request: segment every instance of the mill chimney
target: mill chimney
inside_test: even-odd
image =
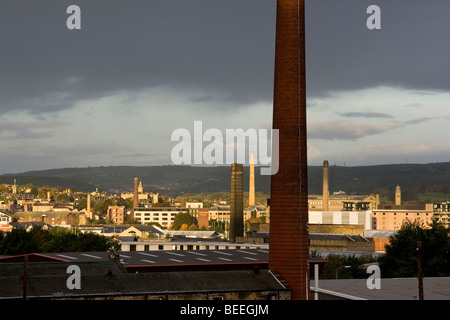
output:
[[[233,163],[231,170],[231,186],[230,199],[231,203],[230,208],[230,220],[229,239],[231,243],[236,243],[236,237],[243,237],[243,230],[244,226],[243,221],[243,165],[241,164]]]

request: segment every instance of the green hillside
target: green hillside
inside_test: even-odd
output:
[[[69,168],[35,171],[0,176],[0,183],[12,183],[15,177],[18,184],[32,183],[37,186],[47,185],[54,186],[73,187],[84,192],[93,191],[97,188],[102,191],[119,193],[125,191],[132,191],[133,185],[133,178],[137,177],[142,181],[145,191],[156,192],[165,195],[177,196],[186,193],[199,193],[230,192],[230,166],[214,167],[169,166],[148,166],[144,167],[120,166],[77,168]],[[329,165],[329,189],[331,193],[338,191],[344,191],[349,194],[363,194],[378,193],[387,199],[392,196],[396,186],[400,185],[402,189],[402,199],[407,200],[423,200],[422,193],[429,193],[431,198],[436,193],[443,197],[450,193],[450,162],[445,163],[381,165],[352,167]],[[322,166],[310,166],[308,170],[308,189],[310,194],[322,194]],[[270,176],[261,176],[257,167],[255,173],[256,190],[266,194],[270,194]],[[248,191],[249,168],[244,166],[244,191]]]

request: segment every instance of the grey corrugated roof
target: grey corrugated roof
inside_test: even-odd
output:
[[[369,241],[365,238],[359,235],[343,234],[337,234],[317,233],[309,233],[309,239],[312,240],[337,240],[358,241],[362,241],[366,242]]]
[[[353,299],[382,300],[418,300],[418,278],[380,278],[381,289],[369,289],[367,286],[367,279],[350,279],[328,280],[319,280],[319,288],[329,291],[329,294],[341,295],[343,294]],[[450,300],[450,277],[437,277],[433,278],[423,278],[424,294],[424,300]],[[315,283],[311,282],[312,286]]]
[[[216,264],[234,264],[257,263],[268,263],[268,250],[254,249],[231,249],[211,250],[207,250],[169,250],[147,251],[133,251],[119,252],[119,259],[126,267],[137,266],[166,266],[189,265]],[[76,264],[90,262],[102,262],[109,261],[109,253],[104,250],[99,252],[71,252],[49,253],[39,253],[38,256],[47,257],[56,261],[67,262]],[[7,256],[1,259],[6,262]]]
[[[397,232],[396,230],[365,230],[364,232],[364,236],[367,238],[389,238]]]
[[[268,250],[252,249],[224,249],[220,250],[169,250],[147,251],[133,251],[119,252],[119,258],[127,267],[134,266],[164,266],[214,264],[228,264],[251,263],[266,263],[268,260]],[[108,260],[109,254],[106,252],[74,252],[70,253],[50,253],[40,254],[73,263],[84,262],[103,261]]]
[[[227,292],[242,292],[266,290],[287,290],[268,269],[256,272],[245,270],[236,270],[232,271],[173,272],[131,273],[114,273],[109,277],[104,274],[81,274],[81,290],[68,290],[66,282],[69,275],[30,276],[29,284],[27,290],[28,298],[38,297],[43,298],[59,297],[74,298],[79,296],[120,295],[143,294],[197,293],[204,292],[212,293]],[[1,284],[0,289],[0,298],[22,297],[22,281],[19,275],[14,277],[0,278]]]

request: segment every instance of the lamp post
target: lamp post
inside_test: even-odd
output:
[[[338,279],[338,273],[340,269],[344,268],[346,269],[351,268],[351,266],[345,265],[346,266],[341,266],[336,269],[336,279]]]

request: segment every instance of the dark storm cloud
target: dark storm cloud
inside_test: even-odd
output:
[[[424,91],[450,91],[450,63],[448,59],[450,52],[450,41],[448,41],[448,30],[450,30],[450,2],[446,0],[416,1],[398,0],[357,1],[353,0],[328,1],[327,0],[306,1],[307,13],[306,17],[307,47],[307,87],[311,96],[319,96],[334,90],[355,90],[379,86],[389,86]],[[377,4],[381,10],[381,30],[369,30],[366,26],[366,20],[371,15],[366,13],[367,6]]]
[[[0,2],[0,59],[2,70],[0,77],[0,111],[24,110],[37,116],[69,108],[78,100],[106,96],[118,90],[137,91],[154,86],[161,85],[206,92],[192,101],[204,102],[211,101],[211,112],[216,101],[228,101],[240,105],[247,103],[272,100],[274,43],[276,0],[118,0],[114,1],[19,0]],[[364,0],[306,0],[307,87],[309,97],[323,95],[336,90],[354,90],[384,85],[411,89],[411,92],[430,92],[450,89],[450,74],[448,30],[450,30],[450,3],[446,0],[419,1],[395,0],[368,1]],[[69,31],[66,27],[66,7],[75,3],[81,7],[81,30]],[[381,30],[366,29],[367,7],[375,3],[381,7]]]
[[[275,6],[275,0],[187,0],[162,0],[140,1],[136,0],[104,1],[19,1],[4,1],[0,5],[0,40],[2,44],[0,55],[2,70],[0,77],[0,111],[23,110],[36,114],[56,111],[71,107],[76,100],[105,96],[117,90],[135,91],[158,85],[214,91],[214,96],[234,101],[238,104],[271,99],[273,65]],[[76,3],[81,9],[81,30],[67,30],[66,25],[66,7]]]

